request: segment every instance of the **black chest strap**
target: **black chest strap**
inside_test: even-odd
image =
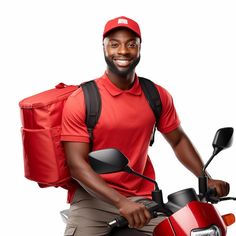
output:
[[[155,116],[156,120],[156,124],[154,128],[150,143],[150,147],[154,143],[154,139],[156,128],[160,118],[162,109],[162,105],[159,92],[158,91],[155,85],[151,80],[141,77],[139,77],[139,81],[146,98]]]

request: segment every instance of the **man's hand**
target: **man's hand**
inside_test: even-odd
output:
[[[226,181],[212,179],[208,179],[208,186],[211,188],[215,188],[217,192],[217,196],[220,197],[222,197],[228,195],[229,191],[230,191],[230,187],[229,183],[225,182]]]
[[[119,213],[128,220],[129,226],[131,228],[141,228],[149,222],[151,218],[151,215],[147,209],[143,204],[139,203],[133,202],[127,199],[124,199],[119,205]]]

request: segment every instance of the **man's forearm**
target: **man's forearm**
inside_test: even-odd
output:
[[[204,164],[200,156],[187,136],[184,134],[176,145],[176,146],[173,147],[173,149],[177,157],[182,164],[191,171],[194,175],[198,177],[202,175],[202,171]]]
[[[105,181],[97,174],[93,171],[89,164],[88,165],[85,161],[84,163],[80,163],[80,165],[75,168],[71,168],[71,174],[74,179],[79,182],[79,184],[87,190],[93,195],[94,195],[104,201],[116,206],[118,208],[119,208],[120,202],[126,198],[114,189],[109,187]]]
[[[164,136],[167,140],[168,141],[180,162],[195,175],[198,177],[198,176],[202,175],[202,171],[204,164],[200,156],[188,137],[187,136],[181,127],[178,127],[178,128],[171,132],[166,134],[164,134]]]

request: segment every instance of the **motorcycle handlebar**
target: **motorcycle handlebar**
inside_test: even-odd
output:
[[[157,211],[159,207],[157,203],[153,201],[149,200],[145,200],[143,201],[138,201],[143,203],[150,213],[152,218],[153,218],[157,217],[158,213]],[[109,227],[113,228],[116,227],[123,227],[128,225],[128,221],[123,216],[119,216],[115,218],[115,219],[108,223]]]
[[[148,199],[149,200],[143,200],[141,201],[146,207],[150,213],[152,218],[154,218],[161,214],[160,206],[155,202]],[[227,197],[219,198],[216,196],[216,192],[215,189],[210,189],[207,201],[211,202],[212,203],[218,203],[219,201],[230,200],[236,200],[236,197]],[[118,216],[113,220],[108,223],[108,226],[112,228],[117,227],[123,227],[128,225],[128,221],[122,216]]]
[[[213,203],[211,204],[215,204],[221,201],[232,200],[236,200],[236,197],[219,197],[217,196],[217,192],[215,188],[209,188],[206,194],[205,199],[207,201]]]

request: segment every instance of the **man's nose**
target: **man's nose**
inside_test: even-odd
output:
[[[125,44],[121,44],[118,51],[119,54],[127,54],[128,53],[128,49],[126,45]]]

